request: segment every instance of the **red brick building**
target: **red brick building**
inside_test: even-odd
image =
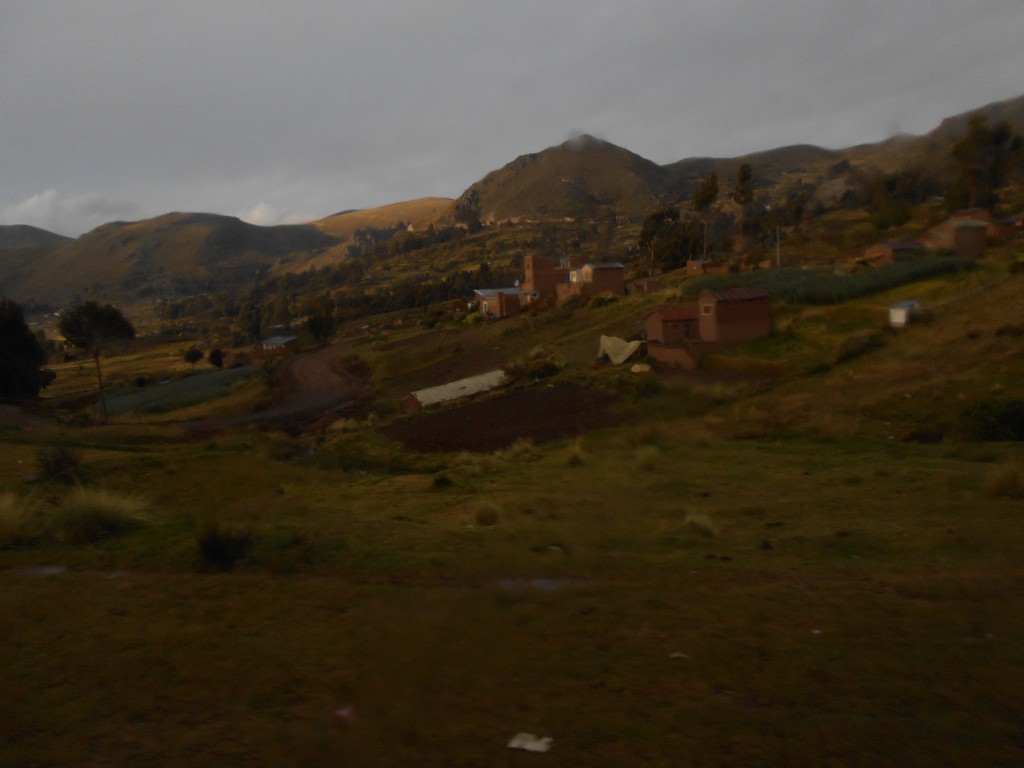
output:
[[[755,339],[769,334],[773,328],[769,292],[755,288],[736,288],[724,291],[706,291],[701,294],[698,301],[700,339],[707,342],[734,343]]]
[[[649,314],[645,320],[645,333],[648,341],[663,344],[677,344],[689,340],[699,340],[699,318],[697,306],[688,307],[660,309]]]
[[[908,240],[904,241],[893,241],[872,245],[865,250],[862,256],[854,261],[863,266],[878,267],[893,264],[896,260],[909,257],[921,252],[924,248],[924,244],[917,241]]]
[[[527,302],[539,300],[555,301],[558,297],[558,286],[568,282],[570,271],[581,266],[585,263],[585,259],[579,256],[568,260],[561,264],[557,264],[553,259],[537,255],[529,255],[524,258],[524,279],[520,285]]]
[[[488,289],[478,289],[474,291],[474,302],[479,312],[485,317],[497,319],[515,316],[521,311],[520,287]]]

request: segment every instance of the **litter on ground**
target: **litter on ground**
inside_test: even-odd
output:
[[[513,749],[518,749],[533,752],[549,752],[553,742],[553,737],[538,737],[533,734],[521,732],[515,735],[508,743],[508,748]]]

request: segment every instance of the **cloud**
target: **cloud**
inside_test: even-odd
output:
[[[255,206],[246,212],[239,214],[239,218],[246,222],[260,226],[269,226],[278,223],[279,216],[275,210],[265,202],[261,201]]]
[[[257,205],[242,213],[238,214],[238,218],[248,223],[260,226],[272,226],[286,224],[295,224],[306,223],[317,217],[298,213],[280,213],[271,205],[261,200]]]
[[[64,235],[75,236],[112,220],[136,218],[138,214],[138,206],[133,203],[109,200],[99,195],[81,195],[63,198],[54,187],[12,204],[0,207],[0,224],[26,224]]]

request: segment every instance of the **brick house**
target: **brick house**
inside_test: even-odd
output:
[[[870,246],[864,251],[863,255],[855,259],[856,263],[862,266],[877,267],[893,264],[896,260],[913,256],[924,249],[924,244],[920,242],[911,240],[891,241]]]
[[[952,251],[956,256],[963,258],[978,258],[984,255],[991,216],[988,211],[981,209],[970,209],[958,212],[942,223],[928,230],[924,237],[924,241],[928,246],[936,249]]]
[[[557,296],[560,301],[576,296],[587,298],[604,293],[609,293],[620,295],[625,295],[625,266],[618,262],[607,262],[605,263],[590,263],[568,272],[568,282],[559,284],[557,288]]]
[[[699,367],[702,357],[723,345],[756,339],[769,334],[772,328],[770,294],[761,289],[737,288],[725,291],[706,291],[701,294],[696,305],[655,310],[646,317],[644,323],[648,356],[664,364],[693,370]]]
[[[699,318],[697,306],[660,309],[649,314],[645,320],[645,332],[648,342],[653,342],[661,344],[678,344],[687,340],[699,340]]]
[[[557,286],[568,282],[570,271],[583,265],[586,261],[579,256],[565,260],[558,264],[552,259],[538,255],[529,255],[524,258],[524,278],[521,284],[521,288],[527,302],[541,300],[553,302],[558,299],[558,291]]]
[[[478,311],[485,317],[498,319],[515,316],[521,311],[520,287],[485,289],[478,289],[474,291],[474,302]]]
[[[733,343],[755,339],[769,334],[772,329],[772,319],[770,303],[770,294],[762,289],[752,288],[735,288],[724,291],[706,291],[700,294],[698,302],[700,340],[708,342]]]
[[[282,356],[290,354],[296,354],[299,350],[299,338],[292,336],[273,336],[262,340],[254,347],[251,354],[254,357],[263,359],[278,356]]]

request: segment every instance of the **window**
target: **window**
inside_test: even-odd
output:
[[[702,308],[702,314],[707,315],[712,315],[712,304],[703,304],[701,310]]]

